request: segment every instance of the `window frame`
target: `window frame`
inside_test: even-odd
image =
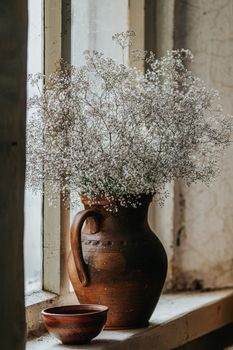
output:
[[[45,181],[44,188],[42,216],[42,289],[25,296],[27,329],[28,335],[44,329],[40,319],[40,311],[45,308],[54,304],[59,305],[66,303],[71,303],[75,301],[74,293],[70,293],[68,274],[66,270],[66,262],[69,252],[69,241],[70,211],[66,208],[59,193],[57,199],[58,203],[57,207],[50,206],[48,196],[46,193],[46,181]],[[44,75],[52,74],[55,68],[55,62],[62,57],[69,62],[71,49],[70,44],[71,12],[71,0],[43,0],[43,7],[44,58]]]
[[[65,207],[60,194],[57,194],[57,200],[58,204],[55,208],[49,205],[49,201],[46,192],[46,180],[44,186],[43,211],[43,260],[42,289],[59,295],[63,295],[69,292],[68,274],[65,267],[69,249],[69,235],[68,235],[70,223],[69,217],[71,213]],[[71,8],[71,0],[58,0],[55,2],[50,0],[44,2],[44,72],[46,76],[52,73],[55,68],[55,62],[62,58],[69,62],[71,49],[70,39],[71,27],[71,18],[70,14]]]
[[[33,335],[38,335],[45,330],[45,329],[40,317],[40,311],[49,306],[77,303],[77,299],[74,293],[70,291],[70,285],[66,267],[66,263],[70,248],[69,239],[70,215],[70,210],[66,208],[59,193],[57,196],[57,201],[58,205],[55,207],[49,205],[49,200],[46,191],[46,180],[44,186],[42,228],[43,226],[42,239],[42,290],[26,295],[26,312],[27,330],[28,336]],[[45,75],[51,74],[55,68],[55,62],[62,57],[69,63],[71,59],[71,0],[43,0],[44,18],[43,24],[44,28],[44,71]],[[140,33],[137,38],[137,48],[143,49],[144,45],[144,6],[145,0],[136,0],[132,1],[128,1],[128,28]]]

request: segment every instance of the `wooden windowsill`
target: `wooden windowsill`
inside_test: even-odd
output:
[[[92,350],[126,350],[133,349],[142,350],[149,349],[168,350],[180,346],[188,342],[198,338],[228,324],[233,322],[233,289],[217,291],[207,292],[186,292],[171,294],[165,294],[161,297],[160,301],[151,318],[149,327],[136,330],[114,331],[104,331],[88,345],[76,346],[64,346],[57,340],[47,334],[39,338],[27,342],[27,350],[63,350],[67,349]]]
[[[27,335],[31,335],[32,333],[41,334],[44,332],[44,326],[41,319],[41,310],[49,307],[68,304],[73,304],[77,303],[77,299],[74,293],[75,292],[71,292],[60,296],[56,294],[45,291],[39,291],[29,294],[31,295],[26,295],[25,299],[26,309]]]

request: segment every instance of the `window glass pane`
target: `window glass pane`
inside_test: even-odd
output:
[[[88,49],[101,51],[106,55],[111,57],[121,62],[122,54],[120,49],[112,40],[112,35],[118,32],[124,31],[128,29],[128,0],[119,0],[115,1],[109,0],[76,0],[72,2],[72,63],[75,65],[80,65],[84,63],[83,51]]]
[[[42,195],[38,194],[33,194],[30,190],[25,190],[25,230],[24,245],[25,267],[25,284],[26,294],[36,290],[41,289],[42,245],[42,236],[41,232],[42,228]],[[29,17],[28,38],[28,74],[34,73],[43,72],[43,34],[42,30],[43,26],[43,0],[29,0],[29,9],[28,13]],[[27,93],[29,97],[35,94],[37,90],[28,84],[27,89]],[[27,113],[27,119],[30,119],[30,113]]]
[[[72,3],[72,17],[71,40],[71,63],[77,66],[84,64],[84,57],[83,52],[86,50],[95,50],[103,52],[105,55],[113,58],[122,63],[122,51],[112,40],[112,36],[116,33],[128,30],[128,0],[119,0],[115,1],[109,0],[74,0]],[[71,207],[71,220],[77,211],[83,209],[81,204],[77,207]]]

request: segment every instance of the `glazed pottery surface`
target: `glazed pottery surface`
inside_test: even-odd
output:
[[[165,280],[167,269],[167,256],[161,243],[154,233],[150,230],[147,220],[148,207],[151,200],[150,196],[144,196],[142,205],[137,208],[128,208],[120,207],[117,213],[108,212],[105,208],[106,201],[102,200],[99,205],[89,207],[87,198],[81,198],[86,209],[75,216],[71,229],[71,250],[68,260],[68,272],[75,292],[80,303],[91,304],[102,304],[109,307],[109,313],[106,328],[115,329],[134,328],[146,326],[159,299]]]
[[[42,317],[45,323],[46,327],[50,334],[54,335],[57,338],[62,341],[63,344],[81,344],[88,343],[101,332],[106,322],[108,307],[101,305],[70,305],[68,306],[54,307],[46,309],[42,311]]]

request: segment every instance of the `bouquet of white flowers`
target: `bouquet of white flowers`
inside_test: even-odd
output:
[[[145,60],[148,69],[143,73],[134,68],[115,61],[98,52],[85,52],[86,64],[78,68],[61,61],[54,73],[47,77],[41,93],[29,99],[29,107],[33,112],[28,124],[27,139],[27,185],[36,190],[42,190],[41,184],[46,180],[46,190],[51,198],[59,191],[66,195],[67,191],[77,194],[88,196],[93,203],[101,197],[116,201],[122,205],[139,205],[141,194],[161,194],[166,183],[176,178],[182,178],[189,184],[199,181],[209,182],[217,171],[221,151],[229,144],[232,127],[232,117],[223,115],[217,92],[206,87],[204,83],[189,70],[186,63],[193,58],[189,50],[167,51],[167,56],[157,59],[153,53],[136,52],[136,56]],[[123,58],[125,48],[131,44],[133,32],[119,33],[112,38],[122,46]],[[40,75],[30,77],[31,84],[38,84],[38,79],[45,79]]]

